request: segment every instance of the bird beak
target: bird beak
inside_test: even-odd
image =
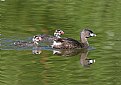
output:
[[[65,33],[62,31],[61,34],[62,35]]]
[[[94,36],[95,38],[96,34],[92,33],[91,33],[90,36],[93,37]]]

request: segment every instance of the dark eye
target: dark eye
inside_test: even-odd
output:
[[[91,34],[93,33],[89,33],[89,36],[92,37]]]

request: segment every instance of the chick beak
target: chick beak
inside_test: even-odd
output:
[[[62,35],[65,33],[62,31],[61,34]]]

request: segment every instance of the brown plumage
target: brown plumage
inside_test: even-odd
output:
[[[63,49],[68,49],[81,48],[88,48],[89,44],[88,43],[87,38],[94,36],[96,36],[92,31],[88,29],[84,29],[80,34],[80,42],[71,38],[59,38],[53,41],[53,43],[52,48]]]

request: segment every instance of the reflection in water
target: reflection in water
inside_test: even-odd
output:
[[[71,56],[79,55],[80,57],[80,64],[85,67],[89,67],[91,64],[95,63],[95,59],[89,59],[88,56],[88,49],[50,49],[53,51],[53,55],[64,56],[68,57]],[[41,54],[42,53],[42,49],[44,48],[38,47],[34,47],[32,51],[33,54]]]
[[[81,65],[85,67],[87,67],[92,64],[96,62],[95,61],[94,59],[90,59],[86,56],[88,56],[88,51],[87,50],[83,50],[81,54],[80,61]]]
[[[34,54],[41,54],[42,50],[41,52],[41,47],[33,47],[32,52]]]
[[[88,56],[88,50],[90,50],[90,48],[88,49],[54,49],[48,46],[47,47],[43,46],[45,47],[42,47],[31,45],[31,41],[29,44],[29,41],[26,41],[23,46],[19,45],[21,46],[17,45],[14,45],[15,41],[15,39],[8,39],[4,38],[6,39],[2,39],[2,45],[1,46],[3,51],[4,49],[11,50],[9,49],[16,50],[32,50],[32,53],[35,54],[41,54],[42,52],[42,50],[48,50],[53,52],[53,55],[63,56],[70,57],[68,56],[73,56],[77,55],[80,56],[80,64],[85,67],[88,67],[96,61],[94,59],[90,59],[86,56]],[[28,44],[30,45],[26,45],[26,43]],[[19,43],[18,40],[17,42]],[[23,42],[25,41],[20,41]],[[92,48],[91,49],[92,51]]]

